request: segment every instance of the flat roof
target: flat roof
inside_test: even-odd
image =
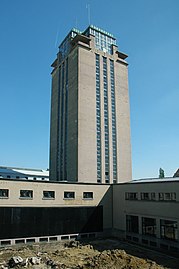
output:
[[[48,170],[38,169],[24,168],[12,167],[0,166],[0,173],[4,173],[9,174],[19,173],[27,175],[45,176],[47,177],[49,176],[49,172]]]

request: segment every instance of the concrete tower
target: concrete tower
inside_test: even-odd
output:
[[[116,40],[111,34],[93,26],[89,26],[83,33],[76,29],[72,29],[60,45],[57,57],[53,63],[52,80],[51,115],[50,140],[50,180],[57,181],[65,180],[70,181],[98,183],[114,183],[123,182],[131,180],[131,156],[130,133],[130,120],[128,86],[128,65],[126,61],[127,55],[118,51],[116,44]]]

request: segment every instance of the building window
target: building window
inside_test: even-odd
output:
[[[138,193],[136,192],[129,192],[125,193],[125,200],[138,200]]]
[[[152,218],[148,218],[142,217],[142,233],[143,235],[147,235],[156,237],[156,219]]]
[[[64,194],[64,199],[75,199],[75,192],[73,192],[65,191]]]
[[[126,215],[126,231],[128,232],[135,233],[139,233],[139,223],[138,216]]]
[[[0,189],[0,198],[8,198],[9,196],[9,190],[7,189]]]
[[[151,200],[156,200],[156,196],[154,192],[152,192],[151,195]]]
[[[174,221],[161,219],[160,222],[160,228],[161,238],[171,240],[178,240],[178,226],[177,221]]]
[[[55,199],[55,191],[43,191],[43,198],[46,199]]]
[[[147,200],[145,201],[155,200],[156,199],[155,194],[156,193],[151,193],[143,192],[139,195],[141,195],[141,200]]]
[[[7,175],[7,178],[11,178],[11,176]]]
[[[159,201],[176,201],[176,193],[172,192],[173,193],[159,193]]]
[[[32,199],[33,197],[33,191],[31,190],[20,190],[20,198]]]
[[[93,199],[93,192],[83,192],[83,199]]]
[[[141,193],[141,200],[150,200],[150,193]]]

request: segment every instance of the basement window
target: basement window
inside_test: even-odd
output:
[[[9,190],[7,189],[0,189],[0,197],[1,199],[6,198],[10,197],[9,196]]]
[[[33,199],[33,191],[31,190],[20,190],[20,198],[23,199]]]
[[[93,192],[83,192],[83,199],[93,199]]]
[[[75,199],[75,192],[69,191],[65,191],[64,194],[64,199]]]

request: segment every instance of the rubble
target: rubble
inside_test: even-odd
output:
[[[146,250],[142,251],[133,246],[121,243],[117,240],[106,240],[101,241],[94,241],[86,244],[76,241],[71,241],[51,243],[40,243],[37,245],[15,246],[10,248],[0,248],[0,269],[7,269],[11,268],[15,269],[19,268],[40,269],[91,269],[89,268],[98,269],[140,269],[138,268],[147,269],[162,269],[171,268],[169,269],[179,268],[179,262],[177,259],[173,260],[163,256],[158,253],[154,255],[154,251],[150,254],[150,251]],[[135,251],[140,254],[139,257],[130,253]],[[153,255],[154,259],[151,258]],[[145,255],[146,253],[150,255]]]
[[[8,263],[9,267],[12,268],[23,263],[23,258],[22,258],[19,256],[15,256],[11,258]]]

